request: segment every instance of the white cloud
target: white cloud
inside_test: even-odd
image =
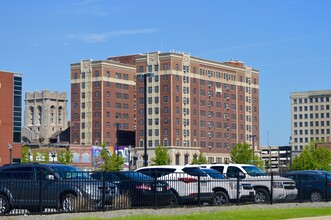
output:
[[[113,37],[126,36],[130,35],[145,34],[158,32],[158,30],[156,29],[139,29],[135,30],[124,30],[111,32],[101,33],[78,34],[68,34],[66,37],[67,40],[78,40],[89,43],[95,43],[104,42],[108,40]]]

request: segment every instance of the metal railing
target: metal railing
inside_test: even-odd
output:
[[[327,201],[331,193],[329,180],[327,174],[321,178],[309,180],[301,178],[295,188],[291,181],[281,179],[272,173],[267,176],[247,178],[237,175],[230,178],[216,177],[212,178],[200,175],[194,176],[188,176],[182,173],[174,173],[164,176],[155,173],[156,179],[144,176],[136,177],[137,173],[133,172],[72,172],[53,174],[49,174],[41,172],[1,172],[0,177],[0,215],[42,214],[47,214],[67,212],[81,212],[115,210],[139,207],[148,208],[173,207],[184,205],[200,206],[205,205],[227,205],[232,204],[239,205],[247,202],[252,203],[265,199],[263,202],[270,203],[288,201],[293,202],[305,202],[311,200],[312,192],[321,197],[323,201]],[[321,186],[321,190],[313,190],[308,196],[303,187],[308,184]],[[295,193],[296,201],[293,194]]]

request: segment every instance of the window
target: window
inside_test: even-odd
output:
[[[166,63],[164,64],[163,65],[163,69],[166,70],[168,69],[168,64]]]

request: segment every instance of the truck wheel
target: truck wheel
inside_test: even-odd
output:
[[[270,202],[270,196],[267,190],[266,190],[262,188],[258,188],[260,189],[256,189],[255,192],[256,193],[255,196],[255,202],[260,203],[266,203]]]
[[[322,193],[318,191],[312,191],[310,194],[310,198],[311,202],[318,202],[322,201],[323,197]]]
[[[69,212],[76,211],[77,209],[77,196],[74,195],[70,193],[69,193],[65,195],[64,195],[61,202],[61,210],[65,212]]]
[[[11,211],[10,209],[10,205],[8,200],[6,196],[2,195],[0,195],[0,214],[7,214]]]
[[[229,203],[229,198],[227,194],[228,193],[226,193],[222,191],[219,191],[215,193],[213,197],[213,202],[212,200],[213,205],[225,205]]]

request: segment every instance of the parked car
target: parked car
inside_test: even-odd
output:
[[[128,198],[121,198],[124,199],[128,199],[131,206],[145,206],[164,205],[169,205],[171,206],[176,205],[177,201],[174,196],[172,192],[168,183],[164,181],[160,181],[138,172],[126,171],[121,172],[95,172],[91,174],[91,177],[98,180],[103,180],[117,185],[120,193],[123,195],[128,196]]]
[[[326,198],[331,199],[331,174],[327,172],[314,170],[303,170],[301,171],[293,171],[285,173],[283,176],[294,180],[296,184],[298,191],[298,195],[297,200],[308,200],[312,202],[319,202],[326,199]]]
[[[188,203],[197,202],[200,197],[200,201],[211,203],[215,205],[221,205],[229,203],[229,201],[237,199],[237,186],[236,182],[225,178],[221,173],[208,169],[202,169],[199,167],[171,166],[166,165],[164,166],[157,166],[145,167],[137,169],[136,172],[140,172],[157,179],[167,181],[170,186],[172,191],[176,196],[180,204],[181,203]],[[239,193],[240,199],[251,196],[254,197],[254,190],[250,184],[244,185],[239,185]]]
[[[4,214],[8,213],[13,209],[26,209],[30,212],[40,212],[47,208],[53,208],[65,212],[73,211],[90,208],[99,208],[106,204],[111,206],[112,198],[118,195],[118,191],[116,185],[110,183],[104,184],[101,182],[93,179],[86,173],[73,166],[58,164],[16,164],[14,165],[7,165],[0,167],[0,214]]]
[[[254,165],[244,164],[201,164],[200,167],[211,168],[223,173],[226,177],[231,178],[237,178],[239,174],[241,179],[252,184],[254,188],[255,192],[255,202],[260,203],[266,203],[270,202],[271,196],[271,176],[267,174]],[[277,176],[273,176],[273,183],[272,187],[273,193],[273,201],[286,200],[294,200],[298,193],[295,182],[291,179]]]

